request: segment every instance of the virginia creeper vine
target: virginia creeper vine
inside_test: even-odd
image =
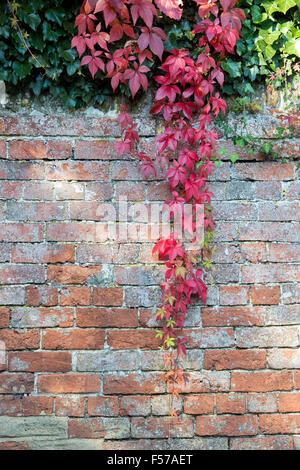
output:
[[[214,149],[218,136],[213,127],[213,119],[222,111],[225,115],[226,103],[219,95],[225,78],[220,65],[225,56],[233,53],[245,15],[242,9],[234,8],[237,0],[196,0],[199,18],[191,33],[197,37],[199,52],[197,58],[193,59],[187,50],[164,51],[164,42],[167,38],[163,30],[155,26],[154,19],[162,13],[175,20],[180,20],[182,0],[99,0],[85,0],[75,23],[79,33],[72,39],[72,46],[76,48],[81,59],[81,65],[88,65],[90,72],[94,78],[99,68],[110,80],[114,91],[121,83],[128,84],[133,98],[142,87],[147,92],[149,67],[155,56],[161,61],[160,74],[153,78],[159,86],[154,95],[154,104],[150,114],[160,115],[164,122],[164,130],[156,138],[158,154],[155,162],[144,153],[136,150],[139,139],[136,125],[124,106],[118,118],[122,131],[122,140],[116,143],[118,154],[130,153],[141,161],[141,170],[146,177],[155,176],[158,166],[165,171],[172,197],[166,202],[170,210],[170,218],[173,219],[176,212],[181,214],[182,228],[193,235],[204,224],[205,235],[203,243],[205,247],[212,237],[215,224],[211,214],[211,193],[206,185],[214,165]],[[176,396],[178,391],[175,385],[180,385],[185,378],[178,361],[181,355],[186,353],[186,340],[183,331],[187,308],[191,304],[192,296],[197,295],[206,304],[207,288],[203,280],[203,270],[198,267],[200,251],[188,252],[173,232],[169,237],[158,241],[153,250],[166,263],[165,282],[161,285],[162,301],[155,318],[164,322],[164,327],[156,334],[161,338],[164,355],[165,378],[172,396]],[[187,202],[193,206],[190,217],[184,217],[184,207]],[[200,205],[204,206],[204,217],[199,221],[198,213]],[[125,41],[124,47],[118,47],[121,40]],[[101,20],[97,18],[96,13],[101,13]]]

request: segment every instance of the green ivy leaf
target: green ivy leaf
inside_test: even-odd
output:
[[[224,71],[229,73],[232,78],[240,77],[241,75],[241,62],[235,62],[231,59],[230,58],[226,61],[222,63],[221,62],[221,66]]]
[[[277,3],[280,8],[281,11],[285,14],[291,8],[295,6],[296,6],[296,4],[294,0],[276,0]]]

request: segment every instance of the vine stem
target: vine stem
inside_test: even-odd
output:
[[[18,23],[18,19],[11,4],[10,0],[7,0],[7,3],[11,12],[13,16],[14,21],[17,28],[21,37],[23,43],[33,59],[40,67],[44,69],[46,73],[52,74],[52,79],[53,81],[55,77],[55,73],[51,72],[41,64],[39,60],[37,58],[32,52],[26,41],[22,31]]]

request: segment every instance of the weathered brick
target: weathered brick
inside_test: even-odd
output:
[[[268,353],[268,364],[270,368],[275,369],[295,369],[300,368],[300,349],[289,349],[285,348],[283,349],[271,349]]]
[[[7,328],[9,327],[10,313],[9,309],[5,308],[0,308],[0,328]]]
[[[120,402],[120,416],[146,416],[151,414],[151,398],[146,396],[124,396],[126,397],[121,397]]]
[[[240,416],[222,416],[206,417],[198,416],[196,419],[196,434],[202,436],[208,435],[233,436],[256,435],[258,431],[258,421],[256,416]]]
[[[68,349],[73,349],[77,350],[82,349],[100,349],[104,347],[105,333],[103,330],[79,329],[68,330],[65,329],[61,330],[47,330],[43,332],[42,337],[42,349],[57,349],[61,350]]]
[[[225,392],[229,391],[230,383],[230,376],[228,371],[225,372],[221,371],[208,371],[206,370],[202,372],[197,371],[193,371],[189,372],[188,376],[188,380],[186,384],[181,385],[181,393],[204,393],[221,392]]]
[[[174,437],[194,437],[194,422],[193,418],[187,417],[174,417],[172,420],[172,426],[170,427],[169,417],[164,417],[142,418],[132,418],[131,428],[132,432],[132,436],[136,438],[165,438],[169,436]]]
[[[280,165],[276,162],[265,161],[253,164],[251,163],[237,163],[233,168],[233,176],[235,179],[250,180],[275,181],[290,180],[294,178],[294,166],[291,162]]]
[[[20,410],[21,402],[19,397],[14,395],[4,395],[0,397],[0,415],[9,416],[15,416],[19,414]]]
[[[240,305],[247,304],[249,301],[249,288],[245,286],[221,286],[219,287],[220,297],[220,304],[223,305]]]
[[[55,223],[47,225],[47,241],[68,241],[79,242],[83,241],[88,242],[97,242],[106,241],[107,237],[107,225],[102,223],[96,224],[69,222],[65,222],[61,223]]]
[[[152,330],[142,330],[124,330],[120,331],[118,330],[114,331],[114,330],[109,331],[107,339],[108,345],[114,349],[134,349],[138,348],[143,349],[157,349],[161,343],[160,339],[156,337],[156,331]]]
[[[44,163],[30,162],[26,161],[22,162],[4,161],[0,161],[0,180],[43,180],[44,178],[45,168]]]
[[[86,406],[86,398],[79,396],[70,396],[56,397],[55,402],[55,416],[62,416],[81,417],[85,416]]]
[[[252,304],[257,305],[267,305],[278,304],[280,300],[280,286],[252,286],[251,289],[251,298]]]
[[[44,396],[24,396],[22,399],[22,416],[33,416],[48,415],[52,414],[53,410],[53,398]]]
[[[230,182],[226,184],[226,188],[225,193],[227,201],[228,200],[251,200],[255,199],[255,189],[256,187],[254,183],[251,183],[247,181],[230,181]]]
[[[88,416],[118,416],[118,397],[88,397]]]
[[[283,327],[274,327],[258,328],[254,327],[248,328],[241,328],[237,329],[236,334],[236,342],[237,346],[241,348],[258,347],[297,347],[299,344],[298,332],[298,328],[293,326],[285,326]]]
[[[298,283],[296,284],[283,284],[281,287],[282,294],[281,297],[283,303],[286,304],[300,304],[300,284]]]
[[[112,245],[100,245],[88,244],[86,245],[78,245],[76,252],[76,258],[77,262],[82,263],[96,264],[103,263],[111,263],[113,259],[113,255],[114,253]]]
[[[38,224],[12,223],[0,223],[0,241],[19,242],[33,242],[42,241],[42,226]]]
[[[48,163],[46,166],[46,176],[48,180],[53,181],[64,181],[68,180],[83,181],[92,181],[96,180],[101,181],[107,181],[109,178],[109,166],[108,162],[84,161],[70,161],[66,162],[58,162]]]
[[[7,266],[3,265],[5,266],[0,266],[0,282],[4,284],[11,284],[34,283],[43,283],[45,280],[45,272],[43,266],[19,265],[13,265]]]
[[[300,425],[300,414],[289,414],[279,415],[281,414],[274,415],[266,414],[264,415],[260,415],[260,429],[262,433],[267,434],[295,434],[299,433]]]
[[[153,395],[151,399],[151,403],[152,415],[160,416],[165,415],[170,415],[171,411],[175,409],[177,414],[182,414],[183,408],[182,397],[178,396],[178,397],[174,396],[171,398],[169,394],[164,395]]]
[[[38,393],[51,393],[55,394],[76,393],[100,393],[100,383],[101,377],[93,374],[69,374],[42,374],[38,376]]]
[[[48,266],[47,271],[47,281],[49,282],[53,281],[57,284],[85,284],[88,278],[96,274],[100,271],[102,267],[100,266],[85,267],[81,266],[66,266]]]
[[[69,288],[64,288],[61,292],[60,300],[60,304],[63,306],[85,306],[90,305],[91,299],[91,292],[89,287],[67,287]]]
[[[238,233],[239,231],[239,240],[244,241],[276,241],[293,242],[297,242],[297,231],[294,224],[287,222],[266,222],[244,222],[239,224]]]
[[[112,327],[123,328],[138,327],[138,313],[137,309],[130,309],[114,308],[110,309],[106,308],[99,308],[78,308],[76,315],[76,325],[80,327]]]
[[[0,198],[8,200],[13,199],[20,199],[22,196],[22,189],[23,185],[21,182],[7,181],[1,181],[0,186]]]
[[[29,286],[26,288],[27,302],[27,306],[53,306],[58,304],[58,291],[55,287],[45,286],[39,286],[37,287],[33,286]]]
[[[24,182],[23,187],[24,185],[23,194],[23,199],[28,200],[49,201],[53,200],[54,196],[54,187],[53,183],[46,182],[42,181],[44,182]]]
[[[256,204],[247,202],[248,203],[236,202],[227,202],[221,201],[223,202],[214,202],[212,210],[212,215],[215,220],[258,220],[258,212]]]
[[[93,304],[97,306],[97,305],[102,306],[122,306],[123,300],[123,289],[121,288],[106,288],[96,287],[95,289],[94,287],[93,298]]]
[[[210,351],[206,350],[204,353],[204,369],[220,370],[241,369],[262,369],[266,367],[266,352],[258,350],[214,350]]]
[[[74,155],[75,159],[100,160],[110,160],[117,157],[116,153],[114,149],[114,143],[106,140],[105,141],[89,140],[78,140],[75,142]]]
[[[299,261],[300,257],[300,248],[299,244],[272,243],[271,242],[269,249],[270,250],[269,255],[269,260],[272,262],[281,262],[285,263],[290,262],[295,262]]]
[[[234,345],[234,333],[233,329],[229,328],[206,328],[200,329],[186,330],[185,335],[188,340],[187,347],[192,348],[208,348],[229,347]]]
[[[264,262],[268,260],[268,257],[267,248],[265,243],[257,242],[245,242],[241,244],[240,249],[241,257],[241,261],[248,261],[252,263]]]
[[[263,450],[267,450],[271,451],[278,450],[293,450],[293,438],[286,436],[257,436],[259,437],[243,438],[236,438],[230,439],[230,450],[254,450],[258,451]]]
[[[19,243],[12,246],[12,262],[17,263],[57,263],[74,262],[74,246],[70,245],[50,244],[51,243],[43,244],[23,244]]]
[[[203,326],[245,326],[256,325],[260,326],[264,324],[264,318],[262,313],[259,308],[248,306],[243,307],[225,307],[203,308],[202,311],[202,322]]]
[[[0,262],[6,262],[10,261],[11,248],[11,244],[10,244],[2,243],[4,244],[0,244]]]
[[[17,328],[33,328],[56,327],[69,327],[73,326],[73,310],[70,308],[16,308],[12,309],[11,316],[11,323],[12,327]]]
[[[197,415],[208,414],[213,414],[214,410],[214,395],[208,395],[202,394],[204,395],[196,395],[188,396],[184,398],[184,413],[187,414]]]
[[[2,373],[0,376],[0,394],[17,394],[32,393],[34,385],[34,379],[33,374],[10,374]]]
[[[277,412],[277,398],[275,393],[247,393],[247,411],[251,413],[272,413]]]
[[[86,185],[85,195],[85,199],[88,201],[102,201],[111,200],[113,196],[114,192],[114,188],[113,184],[104,182],[88,182]]]
[[[94,352],[90,351],[86,352],[79,352],[77,355],[77,370],[80,371],[96,372],[107,371],[130,370],[136,370],[139,365],[139,359],[137,351],[113,351],[104,349],[99,351]]]
[[[70,419],[68,424],[69,426],[68,430],[69,438],[88,438],[92,439],[104,437],[108,439],[127,439],[130,435],[130,423],[128,418],[89,418],[85,419]]]
[[[85,191],[84,183],[79,183],[75,181],[69,182],[63,182],[59,181],[55,183],[52,184],[55,188],[56,200],[79,200],[84,199]]]
[[[11,330],[2,330],[0,333],[0,341],[3,341],[7,350],[18,350],[31,349],[35,349],[39,348],[39,344],[40,336],[39,331],[35,330],[24,331],[26,332]]]
[[[244,414],[246,411],[246,396],[242,394],[231,393],[227,394],[216,394],[216,410],[217,414]]]
[[[14,140],[9,142],[9,153],[8,151],[9,158],[18,160],[29,160],[52,159],[68,159],[71,155],[71,143],[67,141],[59,140],[47,140],[46,142],[42,140]]]
[[[274,181],[268,182],[269,181],[264,181],[262,182],[256,182],[255,185],[255,195],[256,199],[269,200],[280,200],[282,195],[282,191],[281,182]]]
[[[21,371],[28,372],[67,372],[72,370],[72,358],[69,353],[61,352],[44,352],[37,351],[33,352],[9,353],[8,356],[8,371],[21,372]]]
[[[283,371],[284,372],[232,372],[231,377],[231,387],[232,391],[243,391],[264,392],[282,390],[290,390],[292,387],[292,373]]]
[[[269,201],[266,203],[260,203],[258,209],[259,219],[265,221],[300,221],[300,207],[299,202],[289,202],[283,201],[285,202],[274,203]]]
[[[130,395],[134,393],[139,394],[157,394],[165,392],[165,383],[163,375],[158,373],[146,373],[142,374],[132,373],[124,376],[114,375],[108,374],[104,376],[103,389],[104,394],[123,394]]]

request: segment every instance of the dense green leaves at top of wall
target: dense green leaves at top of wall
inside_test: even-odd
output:
[[[0,12],[0,79],[5,81],[9,92],[24,90],[29,88],[36,97],[46,92],[61,99],[66,107],[78,107],[89,104],[101,104],[111,92],[109,83],[99,71],[94,82],[90,76],[88,70],[81,67],[76,51],[70,48],[71,39],[74,34],[74,21],[83,0],[74,0],[70,9],[70,2],[63,0],[22,0],[17,10],[19,24],[28,44],[40,63],[56,76],[54,80],[36,64],[23,44],[17,29],[11,26],[11,14],[5,0],[1,0],[4,4]],[[292,64],[299,60],[300,52],[300,0],[240,0],[237,6],[243,8],[247,17],[242,29],[242,36],[237,45],[237,54],[226,60],[222,66],[227,73],[224,89],[228,94],[237,93],[243,95],[251,93],[253,83],[261,81],[284,65],[292,72]],[[196,3],[190,0],[184,0],[184,13],[181,21],[173,22],[163,17],[163,26],[170,40],[169,47],[185,47],[197,52],[196,42],[190,32],[193,26],[192,18],[195,17]]]

